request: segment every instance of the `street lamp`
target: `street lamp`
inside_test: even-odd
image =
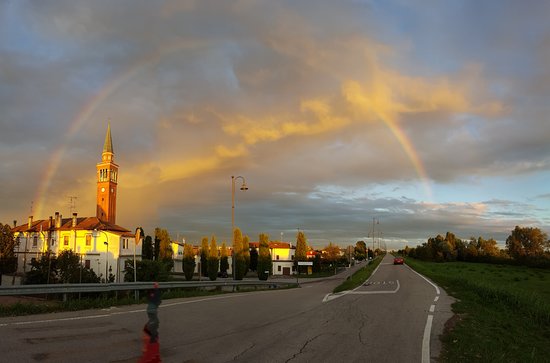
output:
[[[108,244],[109,244],[108,240],[108,235],[105,231],[101,230],[96,229],[98,228],[94,229],[96,239],[98,237],[98,233],[104,233],[107,241],[103,243],[107,246],[106,261],[106,275],[105,279],[107,284],[108,278],[107,272],[108,270]],[[99,271],[99,266],[98,269]]]
[[[234,177],[236,176],[231,176],[232,180],[232,207],[231,211],[232,221],[232,237],[233,247],[232,266],[233,278],[235,281],[236,275],[235,270],[236,264],[235,262],[236,258],[235,243],[235,237],[234,233],[235,227],[234,216],[235,202],[235,181],[236,179],[240,179],[242,180],[242,184],[240,188],[240,190],[244,191],[248,190],[244,177],[240,176]]]
[[[109,243],[106,241],[105,240],[104,245],[106,245],[106,267],[105,265],[106,271],[105,276],[106,283],[108,283],[108,252],[109,254],[108,247]]]

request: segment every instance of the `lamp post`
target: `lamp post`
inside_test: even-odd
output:
[[[240,188],[243,191],[248,190],[244,177],[240,176],[234,177],[236,176],[231,176],[232,180],[232,207],[231,211],[232,221],[232,242],[233,248],[232,265],[233,279],[236,280],[236,264],[235,237],[234,233],[235,227],[234,219],[235,199],[235,183],[236,179],[242,179],[242,184]]]
[[[105,276],[106,283],[108,283],[108,255],[109,251],[108,248],[109,244],[106,240],[104,243],[105,246],[106,244],[106,267],[105,265],[106,271]]]
[[[102,233],[105,234],[106,240],[104,243],[105,246],[106,244],[106,272],[105,281],[107,284],[108,280],[108,274],[107,276],[108,270],[108,248],[109,242],[108,235],[105,231],[96,229],[94,229],[95,235],[96,233],[96,239],[98,233]],[[99,271],[99,266],[98,269]]]

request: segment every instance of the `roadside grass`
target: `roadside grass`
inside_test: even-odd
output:
[[[407,258],[406,263],[420,273],[430,278],[442,287],[451,295],[458,299],[453,305],[456,324],[445,332],[442,338],[443,346],[441,361],[450,362],[549,362],[550,357],[550,271],[528,267],[459,262],[438,263],[421,261]]]
[[[333,293],[335,293],[347,290],[351,290],[361,285],[370,277],[372,273],[380,263],[384,256],[378,256],[373,260],[366,266],[362,268],[357,271],[344,282],[338,286],[334,288]]]

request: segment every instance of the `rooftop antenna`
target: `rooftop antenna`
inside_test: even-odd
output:
[[[72,215],[76,209],[76,201],[77,197],[75,196],[68,196],[69,200],[69,202],[70,214]]]

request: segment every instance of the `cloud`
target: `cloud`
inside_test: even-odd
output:
[[[24,218],[40,189],[44,214],[67,209],[67,195],[78,195],[79,215],[94,214],[94,178],[108,118],[111,122],[117,162],[120,166],[120,224],[163,226],[192,238],[213,233],[227,239],[230,175],[244,175],[251,189],[237,196],[239,223],[252,234],[265,230],[273,236],[291,236],[297,227],[305,228],[314,243],[363,238],[373,215],[381,216],[389,239],[418,240],[449,229],[461,235],[493,233],[501,237],[512,223],[549,223],[543,197],[535,203],[524,198],[547,194],[541,182],[529,182],[529,196],[522,195],[520,177],[541,179],[549,169],[547,98],[549,26],[543,20],[547,5],[536,4],[534,9],[493,3],[457,5],[435,2],[428,8],[400,2],[354,2],[311,4],[307,2],[253,2],[167,1],[162,4],[58,1],[54,3],[9,2],[0,6],[7,18],[0,27],[9,38],[0,38],[0,118],[1,184],[10,186],[0,196],[8,207],[0,212],[0,219]],[[486,188],[487,195],[468,197],[473,179],[517,180],[506,185],[507,193]],[[510,198],[509,205],[493,202]]]

